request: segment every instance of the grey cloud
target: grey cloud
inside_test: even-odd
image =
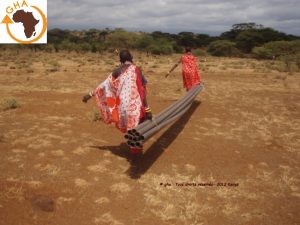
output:
[[[153,31],[158,30],[169,32],[190,31],[202,33],[217,34],[229,30],[232,24],[244,22],[254,22],[269,26],[284,32],[293,34],[300,35],[300,15],[298,12],[300,5],[300,0],[267,0],[263,1],[259,0],[232,0],[228,1],[214,0],[146,0],[142,1],[132,0],[112,0],[108,1],[98,0],[49,0],[48,5],[48,13],[49,27],[52,28],[56,27],[74,29],[80,29],[113,27],[121,27],[133,30]]]

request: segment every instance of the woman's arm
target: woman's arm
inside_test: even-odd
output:
[[[91,97],[92,99],[93,94],[94,95],[93,91],[90,91],[87,95],[83,96],[82,100],[84,103],[88,103],[87,102]]]
[[[140,96],[145,110],[146,115],[146,119],[152,120],[152,113],[147,101],[147,88],[146,90],[147,81],[144,75],[141,70],[137,67],[136,69],[137,75],[137,85]]]
[[[122,68],[122,66],[121,66],[117,68],[111,73],[112,78],[115,79],[122,73],[122,69],[127,68],[127,67]],[[82,100],[85,104],[86,103],[95,95],[94,91],[90,91],[87,95],[83,96]],[[101,85],[100,83],[99,87]]]
[[[172,71],[181,63],[181,58],[171,69],[165,76],[167,78]]]

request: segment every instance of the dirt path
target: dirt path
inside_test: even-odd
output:
[[[14,96],[21,103],[21,108],[0,112],[0,219],[0,224],[6,225],[29,224],[111,224],[115,225],[144,224],[197,225],[230,224],[300,224],[299,156],[300,142],[300,74],[289,75],[278,73],[259,73],[247,69],[207,70],[201,74],[206,82],[205,91],[200,94],[190,111],[181,119],[159,133],[146,144],[145,152],[136,168],[132,166],[121,134],[115,128],[90,120],[93,114],[93,101],[86,105],[81,102],[81,96],[104,79],[116,61],[116,57],[68,54],[48,54],[32,55],[24,53],[18,56],[8,53],[2,56],[0,80],[0,100]],[[184,94],[179,69],[167,80],[161,77],[176,57],[162,57],[147,59],[140,55],[136,60],[142,65],[149,82],[149,101],[154,112],[158,112]],[[211,59],[205,64],[220,63],[217,59]],[[46,61],[50,58],[60,65]]]

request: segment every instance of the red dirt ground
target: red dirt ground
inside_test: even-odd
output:
[[[246,59],[230,59],[208,58],[207,62],[200,62],[202,79],[206,81],[204,90],[199,96],[189,112],[175,123],[164,129],[146,143],[144,154],[138,164],[132,165],[122,134],[111,126],[92,121],[94,103],[82,104],[81,97],[106,77],[117,61],[117,56],[107,55],[62,53],[56,54],[22,52],[18,55],[12,52],[2,52],[0,67],[0,99],[17,98],[21,108],[0,111],[0,224],[7,225],[109,224],[116,225],[153,224],[170,225],[269,224],[300,225],[299,153],[300,145],[300,74],[289,75],[271,70],[262,72],[256,69],[265,63]],[[149,101],[155,114],[176,100],[184,94],[179,68],[166,80],[163,75],[180,56],[147,58],[143,55],[136,54],[136,63],[141,65],[149,81]],[[209,182],[214,186],[201,186]]]

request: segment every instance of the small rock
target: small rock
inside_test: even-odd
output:
[[[53,212],[55,208],[55,204],[54,200],[46,196],[38,195],[36,195],[31,198],[31,203],[34,207],[46,212]]]

